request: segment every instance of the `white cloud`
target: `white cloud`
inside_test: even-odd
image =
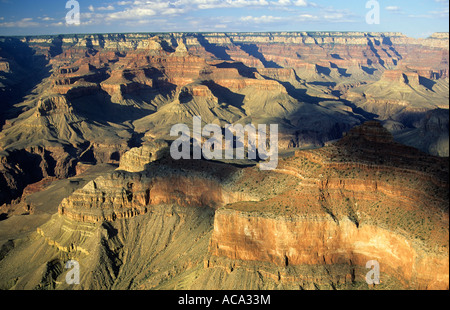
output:
[[[249,16],[243,17],[242,16],[241,21],[248,22],[250,22],[258,24],[263,23],[270,23],[277,22],[283,20],[283,18],[279,17],[270,16],[262,15],[264,16],[257,17]]]
[[[112,13],[106,16],[107,19],[114,20],[127,20],[140,19],[149,17],[154,16],[157,14],[155,10],[148,8],[133,8],[131,9],[127,9],[123,11],[117,12]]]
[[[351,23],[357,21],[357,16],[353,13],[351,11],[334,9],[330,7],[326,8],[323,8],[310,13],[304,13],[288,16],[281,17],[277,16],[269,16],[265,15],[256,17],[254,16],[247,16],[240,18],[240,21],[257,25],[264,24],[268,24],[278,22],[286,24],[296,24],[300,22],[323,23]]]
[[[300,15],[299,16],[299,20],[304,21],[315,21],[319,20],[319,17],[316,15],[306,14],[302,14]]]
[[[125,8],[121,8],[116,12],[107,13],[104,17],[105,20],[128,20],[137,23],[141,20],[162,15],[178,15],[187,12],[187,0],[180,0],[173,2],[157,0],[149,1],[141,1],[137,0],[133,2],[129,1],[120,1],[116,4]],[[116,8],[112,6],[97,8],[97,10],[104,11],[114,11]],[[194,2],[199,1],[210,1],[208,0],[194,0]]]
[[[387,6],[385,9],[388,11],[398,11],[401,9],[397,6]]]
[[[283,6],[292,5],[292,4],[291,0],[279,0],[275,2],[273,2],[273,5],[279,6]]]
[[[230,8],[256,7],[264,7],[269,6],[270,2],[266,0],[227,0],[223,1],[215,0],[195,0],[190,2],[193,6],[193,8],[204,9]],[[187,1],[179,1],[179,3],[183,2]]]
[[[65,25],[66,24],[62,22],[58,22],[56,23],[52,23],[47,26],[54,27],[60,27]]]
[[[118,11],[115,11],[116,8],[112,5],[105,7],[101,7],[95,8],[91,6],[89,8],[90,12],[99,11],[114,11],[103,16],[103,20],[132,20],[136,22],[141,19],[163,15],[175,16],[197,10],[205,10],[225,8],[266,8],[271,9],[300,7],[315,6],[315,4],[306,0],[217,0],[174,0],[170,1],[164,0],[137,0],[133,1],[119,1],[114,3],[118,6]],[[97,18],[100,16],[94,16]]]
[[[12,22],[6,22],[0,23],[0,27],[11,28],[16,28],[14,27],[20,28],[37,27],[41,26],[41,24],[37,22],[34,22],[32,18],[24,18],[20,20]]]
[[[115,7],[111,5],[104,7],[98,7],[97,10],[102,11],[111,11],[115,10]]]
[[[326,22],[352,22],[355,16],[348,10],[337,10],[332,7],[324,7],[308,0],[132,0],[122,1],[100,2],[100,6],[90,5],[81,13],[81,26],[107,25],[119,25],[128,27],[136,27],[148,25],[152,30],[156,24],[157,28],[169,31],[196,31],[220,29],[226,29],[230,31],[236,31],[241,23],[245,23],[246,27],[258,29],[266,24],[271,28],[275,24],[298,25],[298,22],[311,22],[315,23]],[[0,22],[0,26],[7,27],[35,27],[40,24],[30,19],[25,19],[8,23]],[[42,26],[51,27],[61,27],[60,18],[57,23],[55,18],[45,16],[38,19]],[[210,17],[192,18],[190,13],[205,10],[216,10],[214,17]],[[218,17],[221,8],[235,9],[236,14],[231,14]],[[258,10],[260,14],[254,14],[252,9]]]
[[[313,5],[304,0],[296,0],[298,1],[294,1],[294,5],[296,6],[305,7],[311,5]]]
[[[206,9],[229,8],[257,7],[290,7],[294,6],[301,7],[314,6],[314,3],[310,3],[305,0],[276,0],[272,1],[264,0],[194,0],[189,2],[195,7],[199,9]],[[182,0],[177,3],[186,2]]]
[[[448,18],[449,16],[449,8],[444,9],[439,11],[430,11],[429,14],[430,14],[432,18]]]

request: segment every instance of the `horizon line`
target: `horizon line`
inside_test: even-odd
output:
[[[345,31],[323,30],[311,31],[293,30],[288,31],[166,31],[168,32],[160,31],[154,32],[150,31],[148,32],[144,31],[128,32],[92,32],[68,33],[46,34],[26,34],[8,35],[4,35],[0,34],[0,37],[48,37],[65,36],[88,35],[109,35],[132,34],[212,34],[216,33],[223,34],[231,34],[235,33],[244,34],[246,33],[251,34],[269,34],[274,33],[278,34],[283,33],[304,33],[308,34],[323,33],[352,33],[375,34],[399,34],[404,37],[418,39],[424,39],[431,38],[435,34],[450,34],[450,31],[436,31],[427,37],[415,37],[409,36],[404,33],[400,31],[361,31],[353,30]]]

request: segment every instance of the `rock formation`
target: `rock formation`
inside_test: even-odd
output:
[[[118,170],[122,170],[130,172],[140,172],[145,170],[147,164],[162,158],[163,154],[167,153],[168,145],[165,141],[151,141],[146,143],[141,147],[137,148],[133,148],[122,156]]]
[[[40,245],[39,264],[46,265],[55,260],[61,263],[61,256],[79,260],[84,269],[81,288],[186,289],[218,288],[251,289],[271,288],[338,289],[357,289],[365,287],[366,262],[374,259],[380,262],[383,288],[389,289],[448,289],[448,162],[395,142],[389,132],[376,122],[368,122],[351,130],[338,142],[317,150],[299,151],[293,156],[282,159],[277,170],[263,172],[254,167],[242,168],[206,161],[176,161],[163,157],[154,161],[152,156],[131,156],[144,153],[145,148],[126,155],[121,166],[129,165],[133,158],[138,158],[138,167],[148,161],[144,171],[131,173],[120,170],[97,178],[62,201],[59,207],[59,214],[37,229],[35,238],[13,249],[0,262],[1,273],[17,279],[13,282],[6,276],[0,283],[1,287],[16,288],[51,285],[55,288],[65,287],[59,278],[64,276],[62,272],[56,272],[52,283],[38,275],[45,271],[28,269],[13,275],[12,268],[28,255],[37,255],[28,249]],[[27,272],[34,274],[33,280],[26,276]],[[141,252],[138,260],[133,253]]]

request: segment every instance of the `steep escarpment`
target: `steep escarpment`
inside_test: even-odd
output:
[[[215,225],[209,250],[216,256],[237,260],[270,262],[278,266],[347,265],[364,266],[367,261],[374,259],[380,262],[383,272],[394,276],[405,286],[418,289],[429,288],[447,289],[448,285],[448,207],[446,203],[448,192],[448,183],[444,172],[449,167],[445,161],[423,162],[413,155],[403,156],[414,152],[403,152],[392,141],[392,137],[379,125],[369,123],[350,132],[348,136],[335,145],[316,152],[299,152],[296,159],[286,159],[280,164],[279,173],[297,175],[299,182],[296,187],[269,200],[257,203],[244,202],[228,205],[216,212]],[[390,151],[379,157],[385,162],[369,164],[363,160],[370,160],[370,151],[377,150],[382,153],[389,146]],[[346,141],[360,144],[351,158],[342,150],[349,147]],[[438,272],[424,275],[431,261]],[[408,161],[408,166],[402,167],[401,161]],[[357,274],[356,278],[363,279],[364,274]],[[328,158],[334,158],[333,163]]]
[[[152,205],[173,204],[186,207],[193,206],[202,208],[207,207],[215,209],[229,203],[252,195],[243,195],[223,185],[230,182],[236,172],[235,168],[213,164],[204,163],[209,169],[203,172],[194,168],[200,166],[194,161],[188,169],[179,167],[170,161],[166,164],[162,162],[149,162],[142,173],[131,173],[119,170],[113,174],[98,178],[88,184],[82,189],[74,193],[62,202],[59,208],[59,213],[65,217],[82,222],[96,223],[134,217],[151,211]]]
[[[174,161],[163,157],[155,161],[151,158],[143,171],[134,173],[121,170],[96,178],[61,202],[58,213],[47,223],[41,226],[33,236],[10,251],[0,262],[0,269],[6,276],[1,285],[7,288],[39,287],[66,288],[63,271],[52,267],[74,258],[82,265],[81,288],[122,289],[300,289],[365,289],[366,261],[377,260],[381,268],[382,289],[448,289],[448,162],[395,142],[389,132],[376,122],[369,122],[351,130],[338,142],[317,150],[299,151],[293,156],[282,158],[276,171],[260,171],[255,167],[240,168],[227,164],[204,161]],[[25,258],[38,253],[39,260],[18,274],[12,270]],[[54,270],[52,279],[48,279],[49,269]]]
[[[65,278],[67,271],[64,267],[67,260],[77,260],[80,265],[80,285],[76,289],[90,289],[94,290],[117,289],[125,290],[154,289],[181,274],[189,273],[198,268],[202,268],[213,220],[213,211],[209,209],[161,205],[152,207],[151,212],[141,216],[109,223],[90,224],[71,220],[64,217],[56,216],[42,226],[26,241],[16,242],[14,246],[0,262],[2,273],[1,288],[6,289],[74,289],[74,286],[67,285]],[[35,257],[32,264],[29,260],[30,254]],[[17,255],[15,259],[10,259]]]
[[[151,162],[155,161],[162,158],[167,153],[169,145],[164,141],[158,140],[160,141],[149,141],[145,143],[142,147],[137,148],[133,148],[129,151],[124,154],[121,158],[120,163],[118,170],[122,170],[130,172],[141,172],[145,170],[145,166]]]
[[[420,250],[415,249],[404,237],[375,226],[364,225],[357,227],[348,219],[342,219],[339,224],[324,217],[311,218],[299,217],[270,217],[266,218],[250,214],[221,210],[216,214],[214,231],[210,247],[212,252],[216,256],[224,256],[236,260],[270,262],[278,266],[329,266],[329,270],[338,278],[345,278],[346,274],[337,274],[333,267],[338,265],[357,266],[363,267],[369,261],[375,259],[380,262],[381,272],[399,279],[401,284],[418,289],[444,289],[448,287],[447,279],[448,265],[445,254],[437,255],[430,255]],[[432,262],[436,272],[433,276],[423,273]],[[365,273],[359,271],[352,276],[363,282]]]

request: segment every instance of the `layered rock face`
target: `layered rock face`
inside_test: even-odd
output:
[[[111,176],[93,181],[70,197],[63,201],[58,212],[68,218],[84,222],[94,223],[134,217],[148,212],[152,205],[167,204],[176,204],[182,206],[210,207],[217,208],[229,200],[219,184],[213,180],[205,180],[201,178],[192,176],[167,175],[163,178],[154,176],[138,176],[130,179],[129,175],[121,175],[119,172]]]
[[[47,71],[42,69],[47,63],[44,55],[36,55],[33,49],[29,47],[29,45],[21,42],[15,38],[0,38],[0,92],[2,96],[0,99],[0,106],[4,109],[11,107],[11,102],[19,99],[23,92],[34,85]],[[5,115],[0,115],[0,123],[2,126],[3,116]]]
[[[82,277],[82,288],[187,289],[212,289],[216,288],[253,289],[295,288],[312,289],[367,289],[365,263],[377,259],[381,268],[382,289],[448,289],[448,161],[428,155],[394,141],[392,135],[377,122],[368,122],[351,130],[338,142],[317,150],[299,151],[293,156],[281,159],[276,171],[260,171],[255,167],[240,168],[227,164],[204,161],[175,161],[163,157],[155,161],[150,157],[144,171],[131,173],[121,170],[99,177],[63,200],[59,207],[59,214],[38,229],[36,240],[41,250],[40,260],[44,265],[62,255],[79,260],[86,270]],[[23,258],[37,253],[26,252],[34,243],[24,243],[0,261],[0,269],[10,276],[17,255]],[[42,285],[49,279],[37,283],[19,275],[15,288]],[[38,270],[27,270],[36,279],[41,279]],[[54,280],[57,284],[64,274],[56,271]],[[130,158],[125,157],[122,166],[129,165]],[[143,165],[144,159],[139,157],[138,166]],[[63,282],[54,287],[64,287]]]
[[[222,185],[221,181],[227,183],[227,179],[233,179],[233,173],[236,173],[236,169],[215,164],[191,162],[187,168],[182,168],[170,160],[166,163],[159,161],[155,163],[150,155],[145,164],[141,160],[140,164],[144,168],[133,166],[131,170],[140,170],[140,173],[130,173],[121,168],[114,174],[96,179],[63,201],[59,208],[59,213],[68,218],[82,222],[95,223],[133,217],[151,212],[152,206],[164,204],[174,204],[184,207],[206,207],[216,209],[228,203],[232,203],[244,198],[251,199],[251,194],[247,195],[239,194],[232,189]],[[120,167],[130,166],[130,153],[134,153],[132,149],[124,158]],[[141,150],[147,150],[144,146]]]
[[[449,151],[449,141],[448,137],[449,133],[449,115],[447,110],[443,109],[437,109],[426,113],[425,117],[418,121],[417,122],[417,128],[411,131],[405,130],[400,132],[396,137],[398,141],[408,145],[414,145],[424,151],[433,150],[434,153],[440,156],[446,156]],[[419,137],[423,143],[417,144],[413,142]]]
[[[361,138],[365,141],[361,144],[368,143],[387,144],[395,142],[393,136],[386,130],[383,127],[380,123],[375,121],[367,122],[366,121],[365,126],[356,127],[351,130],[345,134],[345,138],[339,142],[343,144],[346,142],[354,143],[358,143]]]
[[[426,39],[414,39],[406,37],[400,33],[326,32],[290,32],[288,33],[243,33],[171,34],[132,34],[109,35],[65,36],[56,38],[38,39],[30,37],[21,39],[24,42],[41,48],[47,44],[51,46],[57,44],[64,48],[71,47],[77,49],[83,48],[117,50],[121,51],[138,50],[144,50],[155,54],[169,49],[173,42],[182,43],[182,47],[179,52],[193,51],[197,54],[204,56],[208,55],[218,56],[223,59],[225,55],[236,61],[241,61],[250,67],[263,67],[271,64],[276,64],[285,67],[300,67],[299,64],[312,63],[329,67],[326,62],[333,61],[344,66],[349,64],[372,65],[368,62],[395,65],[397,61],[403,60],[403,54],[408,54],[409,57],[421,57],[420,60],[427,59],[430,63],[434,60],[430,55],[441,57],[439,49],[448,49],[448,33],[435,34]],[[331,55],[317,46],[336,45],[335,52]],[[371,49],[369,61],[360,57],[362,49]],[[279,45],[284,45],[283,52],[284,57],[280,57]],[[216,46],[224,47],[224,53],[220,55]],[[405,62],[409,65],[416,63],[414,59],[410,58]],[[348,56],[355,57],[356,62],[348,62]],[[414,53],[418,48],[427,49],[422,53]],[[440,59],[435,59],[436,63],[440,63]],[[302,56],[298,58],[297,51]],[[261,53],[264,58],[260,58]]]
[[[298,185],[272,200],[260,203],[241,203],[227,206],[216,212],[214,231],[211,239],[210,250],[214,256],[224,256],[234,260],[270,262],[278,266],[321,265],[355,265],[364,266],[367,261],[375,259],[380,262],[382,272],[393,275],[405,285],[419,289],[446,289],[448,285],[448,234],[448,209],[443,202],[447,199],[448,183],[440,165],[448,167],[443,160],[436,166],[419,152],[412,152],[404,146],[394,143],[391,135],[379,124],[370,122],[351,131],[338,144],[316,152],[298,152],[297,159],[282,161],[279,172],[298,176]],[[432,276],[423,271],[429,270],[430,262],[437,272]],[[377,152],[380,163],[371,160],[373,152]],[[424,216],[424,209],[427,214],[425,222],[416,219]],[[352,276],[340,274],[342,281]],[[420,243],[428,243],[427,249],[420,247]]]
[[[161,158],[165,154],[167,153],[169,145],[163,141],[152,141],[145,143],[141,148],[133,148],[122,156],[118,170],[122,170],[130,172],[141,172],[145,170],[145,166],[151,162],[155,161]]]
[[[233,212],[220,211],[216,215],[214,232],[211,244],[212,253],[217,256],[225,256],[236,260],[253,261],[267,261],[278,266],[323,265],[349,265],[364,266],[369,261],[375,259],[380,262],[382,273],[392,275],[400,280],[404,285],[419,289],[448,289],[448,264],[445,260],[445,254],[438,257],[425,255],[409,244],[404,237],[395,233],[369,225],[357,227],[348,218],[337,223],[321,217],[313,219],[303,217],[295,218],[266,218]],[[345,284],[345,279],[351,279],[353,275],[349,274],[333,274]],[[434,264],[432,275],[423,271],[430,269],[430,264]],[[360,280],[365,274],[357,274]]]

